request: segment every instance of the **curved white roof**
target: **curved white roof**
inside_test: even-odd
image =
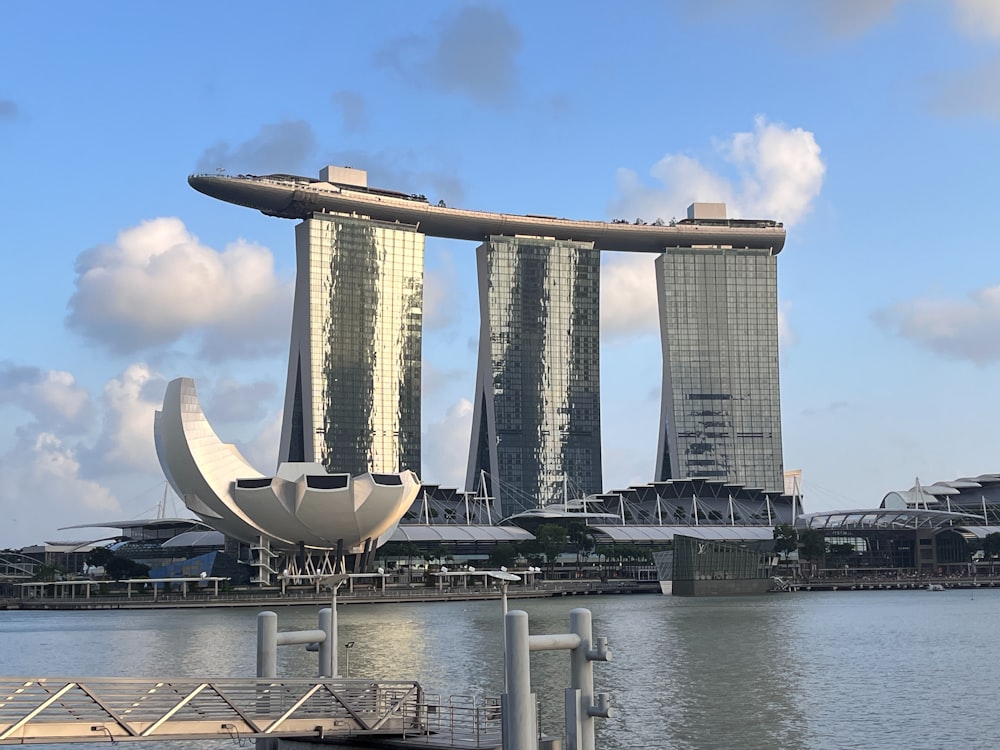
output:
[[[264,537],[277,547],[295,548],[302,544],[311,548],[332,549],[342,544],[350,551],[369,539],[377,539],[390,530],[410,507],[421,486],[412,470],[398,474],[330,475],[314,464],[282,465],[277,477],[266,477],[252,467],[232,445],[223,443],[209,424],[199,404],[193,380],[179,377],[167,385],[162,411],[156,413],[154,426],[157,455],[168,479],[187,507],[206,523],[229,536],[252,543]]]

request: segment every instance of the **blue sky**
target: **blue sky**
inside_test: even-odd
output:
[[[779,261],[782,338],[781,378],[785,467],[802,469],[806,511],[875,506],[892,489],[1000,470],[991,431],[1000,418],[994,383],[1000,354],[1000,268],[993,231],[1000,166],[1000,4],[991,0],[873,0],[785,1],[694,0],[678,2],[424,3],[57,3],[9,5],[0,57],[0,176],[4,289],[0,302],[0,548],[88,535],[59,526],[152,515],[164,489],[152,442],[152,415],[170,378],[194,376],[207,414],[223,438],[236,443],[265,472],[276,458],[294,266],[293,223],[209,199],[186,185],[191,171],[316,174],[325,163],[368,169],[370,184],[424,194],[460,207],[593,219],[681,217],[692,200],[726,200],[732,216],[782,219],[789,235]],[[653,478],[661,368],[651,256],[605,254],[602,261],[602,372],[604,475],[607,490]],[[462,482],[470,427],[478,323],[473,244],[427,238],[423,479],[454,485]]]

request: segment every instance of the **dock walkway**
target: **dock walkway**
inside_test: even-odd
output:
[[[352,679],[315,680],[256,678],[226,679],[208,681],[143,678],[0,678],[0,745],[98,742],[226,739],[242,743],[246,739],[276,738],[333,744],[356,744],[370,742],[377,747],[440,748],[499,748],[502,742],[500,701],[425,696],[417,682]]]

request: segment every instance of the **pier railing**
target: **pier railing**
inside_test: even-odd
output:
[[[134,678],[7,678],[0,678],[0,744],[26,744],[66,742],[273,737],[316,737],[351,734],[420,734],[427,731],[425,720],[431,716],[418,682],[347,679],[321,680],[282,680],[262,678],[225,679],[208,682],[187,679],[169,680]]]
[[[440,696],[428,695],[421,711],[420,722],[424,728],[419,734],[436,744],[445,743],[455,748],[495,748],[502,742],[502,713],[499,699],[453,696],[444,701]],[[417,740],[416,732],[405,735],[412,740]]]

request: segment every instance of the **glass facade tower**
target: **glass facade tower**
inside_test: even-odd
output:
[[[711,478],[760,489],[783,491],[783,469],[780,412],[776,256],[768,250],[717,248],[670,248],[655,261],[663,357],[663,389],[661,405],[661,427],[656,473],[657,479]]]
[[[500,514],[505,517],[522,510],[562,501],[568,486],[572,496],[602,492],[599,363],[600,254],[591,243],[493,236],[477,250],[481,324],[476,395],[466,488],[471,491],[479,486],[481,474],[487,473],[487,492],[498,501]]]
[[[297,273],[288,376],[279,461],[321,462],[330,473],[394,473],[409,469],[420,474],[422,308],[424,236],[410,226],[332,214],[314,214],[296,227]]]

